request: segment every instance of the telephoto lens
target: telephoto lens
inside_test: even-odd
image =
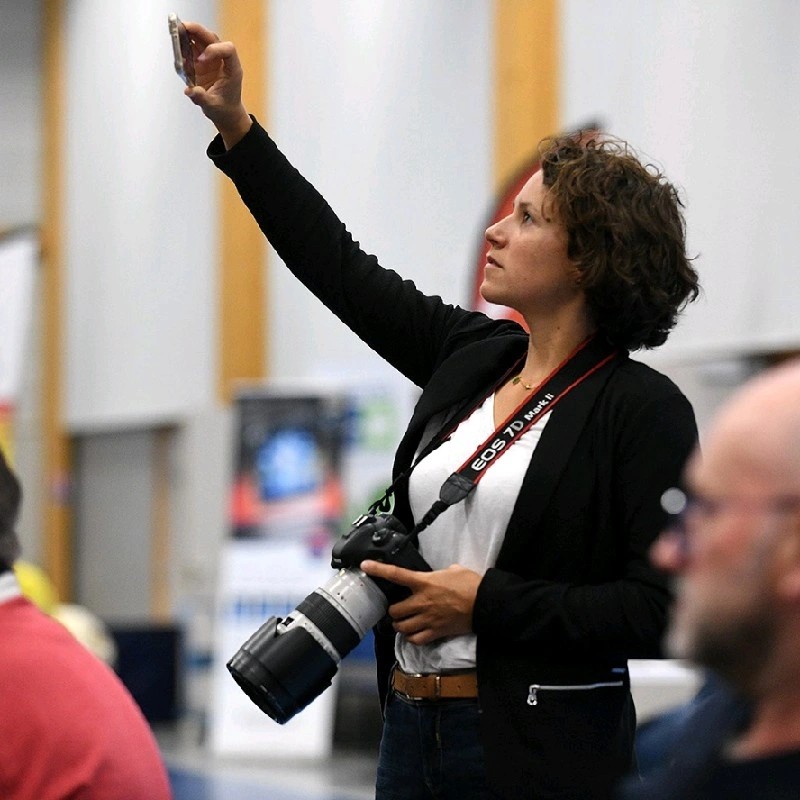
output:
[[[331,684],[340,662],[361,640],[370,628],[384,616],[388,603],[380,589],[360,570],[342,569],[329,581],[307,596],[288,617],[282,620],[272,616],[245,643],[226,666],[240,687],[259,708],[278,723],[283,724],[308,705]]]
[[[421,556],[400,522],[387,513],[361,517],[333,548],[332,565],[341,568],[328,582],[308,595],[286,619],[271,617],[251,636],[227,664],[227,668],[240,687],[259,708],[278,723],[283,724],[308,705],[331,684],[341,661],[385,614],[390,602],[395,602],[409,592],[394,584],[374,581],[357,567],[363,559],[370,558],[421,571],[430,571],[430,567]]]

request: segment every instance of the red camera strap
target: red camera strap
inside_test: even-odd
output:
[[[410,533],[415,536],[428,526],[448,507],[462,501],[472,492],[491,466],[528,430],[546,413],[550,411],[570,393],[591,375],[613,359],[617,354],[617,349],[602,336],[594,335],[583,342],[538,386],[531,393],[445,482],[440,489],[439,498]],[[416,460],[411,469],[423,458],[443,443],[452,434],[453,428],[445,433],[438,435]]]

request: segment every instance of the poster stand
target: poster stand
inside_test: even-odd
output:
[[[271,616],[285,617],[312,591],[331,578],[330,553],[335,537],[378,496],[389,482],[393,452],[411,396],[388,385],[360,388],[311,390],[306,382],[270,384],[242,391],[236,398],[235,454],[229,506],[230,528],[223,544],[218,581],[208,737],[211,750],[216,754],[321,760],[331,754],[339,677],[309,705],[283,726],[273,721],[250,701],[224,666],[250,636]],[[375,657],[360,645],[348,658],[360,660],[359,668]],[[348,673],[347,659],[341,667]]]

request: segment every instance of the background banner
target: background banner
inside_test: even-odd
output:
[[[223,547],[217,607],[216,648],[212,677],[211,747],[215,752],[277,756],[325,757],[331,750],[335,691],[331,688],[285,725],[279,725],[259,710],[236,684],[224,666],[244,642],[271,616],[284,618],[315,588],[331,577],[330,550],[342,519],[343,503],[340,462],[346,422],[346,404],[343,397],[266,388],[241,394],[236,400],[237,425],[233,477],[231,486],[229,535]]]
[[[212,750],[224,754],[320,758],[330,755],[338,706],[363,707],[368,718],[379,718],[371,631],[343,661],[333,684],[285,725],[279,725],[260,711],[234,682],[224,665],[269,616],[285,617],[312,591],[327,582],[334,573],[329,563],[333,541],[389,486],[393,453],[413,403],[413,393],[389,380],[365,384],[330,380],[322,390],[303,381],[272,384],[242,392],[236,399],[235,447],[230,494],[230,527],[223,548],[217,594],[209,736]]]

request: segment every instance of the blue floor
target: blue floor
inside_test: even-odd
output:
[[[342,752],[323,762],[293,762],[282,760],[265,763],[258,761],[229,761],[216,759],[198,747],[192,754],[185,749],[180,753],[164,753],[174,800],[373,800],[375,784],[375,760],[373,756]]]
[[[379,709],[372,694],[358,693],[342,680],[340,690],[332,753],[323,758],[288,758],[268,755],[215,754],[209,746],[208,723],[205,713],[185,713],[177,720],[154,724],[153,729],[168,771],[174,800],[373,800],[381,722]],[[371,691],[373,678],[371,669],[369,675]]]
[[[269,788],[211,776],[201,775],[181,769],[175,769],[169,768],[169,777],[173,792],[174,800],[262,800],[268,797],[274,800],[301,800],[296,795],[292,796],[282,794],[278,796]]]
[[[169,767],[168,771],[174,800],[350,800],[350,796],[328,791],[320,793],[307,790],[300,792],[282,787],[252,783],[239,779],[203,774],[182,768]]]
[[[215,775],[208,775],[177,767],[168,767],[169,778],[174,800],[350,800],[354,796],[349,793],[342,794],[334,790],[315,791],[307,790],[290,790],[276,785],[266,785],[262,782],[252,783],[244,779]]]

